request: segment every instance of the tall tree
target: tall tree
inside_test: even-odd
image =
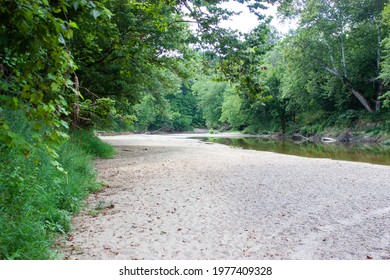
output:
[[[383,84],[381,79],[377,79],[380,71],[381,50],[380,46],[382,36],[384,36],[381,24],[381,12],[387,0],[371,1],[351,1],[343,0],[339,1],[329,0],[295,0],[293,1],[271,1],[281,3],[281,11],[286,16],[299,17],[299,27],[295,36],[292,36],[290,47],[295,49],[295,53],[302,53],[301,58],[311,65],[336,77],[342,84],[364,107],[369,112],[380,109],[380,97],[383,92]],[[374,84],[375,90],[371,91],[370,84]]]
[[[194,62],[197,58],[189,44],[203,48],[207,48],[221,58],[233,57],[235,53],[241,53],[248,52],[249,47],[244,50],[238,46],[242,45],[240,38],[241,34],[235,31],[219,27],[219,22],[236,13],[222,8],[218,5],[224,1],[157,1],[153,0],[141,1],[115,0],[111,1],[102,0],[101,4],[110,11],[109,15],[96,17],[93,13],[88,16],[82,16],[78,22],[79,29],[75,31],[75,35],[71,47],[78,66],[77,75],[80,82],[80,90],[83,96],[95,100],[102,97],[119,98],[127,98],[131,104],[136,104],[145,93],[164,92],[162,85],[166,84],[159,74],[161,70],[165,69],[184,79],[188,78],[196,65]],[[248,2],[251,9],[255,10],[261,8],[261,0],[249,1],[237,1],[243,3]],[[195,25],[197,30],[190,30],[189,24]],[[247,69],[251,68],[247,62]]]
[[[386,54],[384,57],[382,65],[382,71],[380,75],[380,79],[383,79],[386,85],[390,85],[390,36],[388,35],[387,37],[383,39],[383,45],[386,52]],[[387,4],[384,10],[383,11],[383,22],[386,28],[390,30],[390,4]],[[389,107],[390,105],[390,91],[387,91],[385,95],[383,96],[384,102],[384,106]]]

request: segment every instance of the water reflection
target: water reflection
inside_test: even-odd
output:
[[[360,162],[365,162],[384,165],[390,165],[390,147],[387,147],[379,145],[362,145],[346,145],[335,143],[309,143],[311,142],[296,143],[289,141],[278,141],[258,138],[247,137],[243,138],[202,138],[203,141],[213,142],[246,149],[265,151],[269,151],[284,154],[315,158],[327,158],[339,160],[355,161]]]

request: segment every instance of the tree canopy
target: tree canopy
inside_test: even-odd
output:
[[[381,111],[388,103],[389,65],[389,7],[385,0],[377,1],[370,0],[360,1],[306,0],[278,1],[274,0],[236,1],[248,6],[259,18],[259,25],[247,34],[220,27],[220,22],[237,13],[221,7],[226,0],[213,1],[185,0],[156,1],[120,0],[109,1],[63,0],[57,1],[36,0],[32,1],[2,1],[0,27],[0,89],[1,93],[0,140],[7,145],[14,146],[28,154],[32,143],[45,146],[55,156],[55,146],[67,138],[67,130],[88,127],[99,129],[157,129],[164,127],[168,130],[190,129],[198,125],[220,126],[236,128],[259,127],[266,122],[271,130],[323,122],[332,125],[339,116],[347,112],[350,116]],[[298,27],[283,37],[276,32],[263,12],[267,4],[279,4],[279,16],[298,20]],[[12,129],[12,121],[7,113],[10,109],[26,115],[35,129],[31,141]]]

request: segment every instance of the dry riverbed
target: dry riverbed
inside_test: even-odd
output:
[[[307,158],[233,148],[217,144],[209,144],[175,135],[123,135],[101,137],[117,147],[117,157],[109,160],[97,160],[96,165],[100,178],[109,184],[106,188],[88,198],[86,209],[73,220],[74,231],[62,242],[65,258],[70,259],[365,259],[390,259],[390,167],[370,164]]]

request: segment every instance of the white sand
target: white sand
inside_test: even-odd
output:
[[[72,259],[368,259],[390,259],[390,167],[370,164],[307,158],[233,148],[217,144],[207,144],[180,136],[129,135],[102,137],[117,147],[118,153],[116,159],[96,161],[100,177],[110,185],[99,193],[91,195],[87,202],[87,210],[73,219],[74,231],[63,244],[65,248],[65,258]],[[98,212],[90,209],[106,208]]]

